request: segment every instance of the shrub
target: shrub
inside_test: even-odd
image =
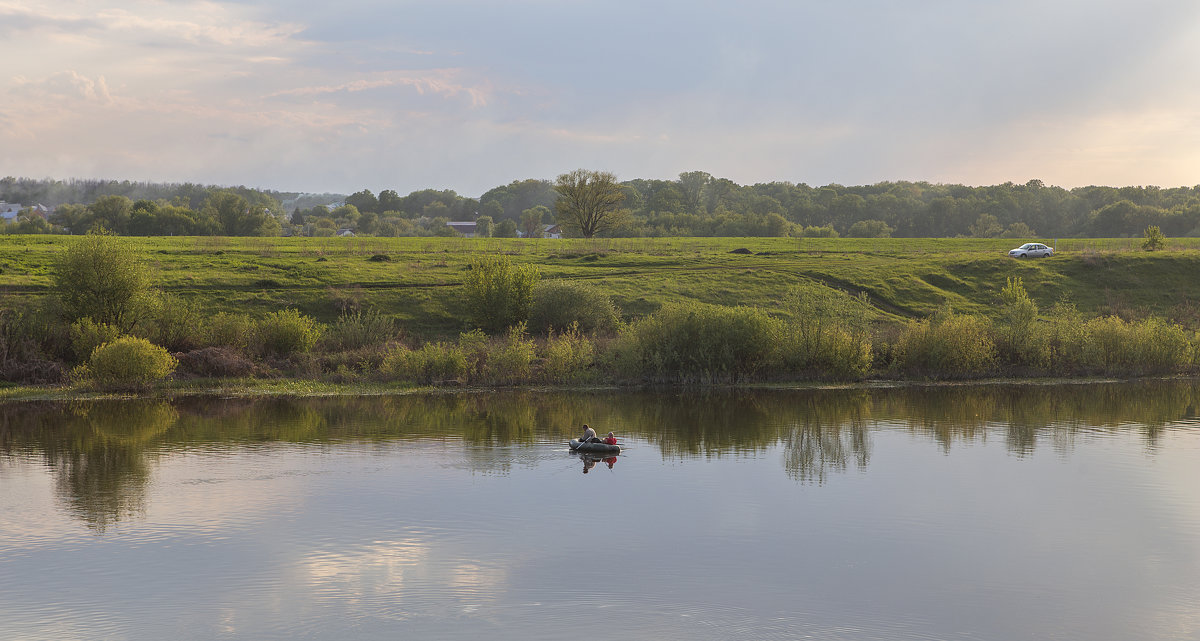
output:
[[[1083,366],[1085,346],[1088,341],[1088,334],[1085,322],[1073,303],[1066,300],[1061,300],[1049,309],[1048,325],[1045,331],[1048,355],[1048,366],[1051,371],[1060,374],[1072,373]]]
[[[70,321],[89,316],[97,322],[115,326],[123,332],[129,332],[143,316],[147,308],[150,279],[145,263],[130,241],[107,234],[89,234],[74,241],[60,256],[56,262],[53,278],[55,288]]]
[[[244,350],[248,348],[254,335],[255,325],[253,321],[248,315],[220,312],[204,320],[201,341],[202,345],[213,347],[227,347],[240,350]]]
[[[381,374],[391,380],[415,382],[426,384],[440,382],[465,382],[468,376],[468,359],[463,349],[451,343],[438,342],[426,344],[415,350],[399,345],[385,356],[380,367]]]
[[[1084,327],[1086,338],[1081,359],[1086,367],[1106,373],[1133,374],[1172,373],[1181,371],[1191,364],[1193,347],[1181,327],[1157,318],[1151,318],[1135,323],[1128,323],[1115,315],[1089,320]]]
[[[872,366],[872,348],[869,329],[870,306],[864,293],[854,297],[826,288],[801,287],[790,291],[785,303],[794,318],[782,328],[778,348],[782,365],[789,371],[805,371],[840,379],[862,378]]]
[[[118,328],[104,323],[97,323],[89,317],[83,317],[70,325],[69,332],[72,348],[78,361],[82,362],[87,360],[92,354],[96,347],[113,341],[120,337],[121,333]]]
[[[996,337],[997,351],[1000,359],[1004,362],[1012,364],[1046,369],[1050,364],[1051,354],[1050,346],[1051,334],[1038,325],[1038,306],[1029,296],[1020,277],[1009,277],[1000,293],[1001,307],[1000,321]]]
[[[1158,226],[1147,226],[1144,232],[1144,241],[1141,247],[1147,251],[1153,251],[1162,249],[1165,244],[1165,236]]]
[[[982,374],[994,366],[996,351],[987,320],[979,316],[956,314],[945,308],[930,318],[910,321],[901,332],[894,347],[893,365],[901,371],[938,378],[966,377]]]
[[[529,324],[535,331],[562,332],[574,325],[577,329],[586,333],[615,331],[618,327],[620,319],[619,311],[608,295],[589,284],[575,281],[554,280],[541,282],[534,288]]]
[[[357,311],[344,313],[329,327],[324,339],[329,349],[342,350],[354,350],[373,345],[378,345],[386,342],[394,337],[395,329],[393,321],[380,312],[372,309],[365,312]]]
[[[733,380],[755,374],[771,364],[781,324],[761,310],[743,307],[731,308],[690,302],[666,305],[656,313],[632,324],[621,334],[617,350],[617,361],[624,366],[632,366],[644,375],[657,378],[680,379]]]
[[[98,347],[92,352],[86,368],[87,377],[101,387],[113,389],[144,389],[166,378],[177,368],[178,361],[163,348],[141,338],[129,337],[122,337]]]
[[[527,381],[532,378],[532,367],[536,352],[534,343],[525,336],[525,324],[520,323],[510,328],[507,336],[490,345],[483,377],[490,383],[501,384],[514,384]]]
[[[470,314],[478,326],[490,332],[498,331],[528,319],[533,289],[540,277],[537,268],[531,265],[513,265],[507,257],[497,256],[472,259],[464,284],[467,306]]]
[[[594,373],[595,349],[590,339],[579,330],[577,326],[573,325],[560,334],[552,334],[548,337],[544,350],[543,375],[547,381],[553,383],[583,381],[591,378]]]
[[[255,327],[255,334],[258,347],[263,354],[283,356],[310,351],[321,336],[322,328],[316,321],[294,309],[288,309],[272,313],[259,320]]]
[[[202,338],[196,330],[204,325],[199,302],[167,294],[154,298],[150,306],[150,325],[147,337],[155,343],[175,352],[191,350],[200,345]]]

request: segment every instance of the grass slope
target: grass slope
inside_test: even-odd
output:
[[[1007,277],[1020,276],[1034,299],[1044,308],[1066,295],[1086,314],[1156,314],[1196,327],[1200,289],[1200,239],[1171,239],[1165,252],[1142,252],[1137,239],[1075,239],[1058,242],[1059,254],[1051,259],[1014,260],[1005,256],[1014,241],[965,239],[820,239],[720,238],[547,240],[392,238],[154,238],[130,238],[141,248],[164,291],[201,300],[206,311],[242,311],[257,315],[291,306],[326,322],[335,318],[342,308],[375,307],[395,317],[410,334],[422,338],[449,336],[468,328],[459,288],[471,257],[484,253],[506,253],[516,262],[538,264],[544,279],[587,279],[610,293],[627,317],[650,313],[669,300],[690,299],[725,305],[751,305],[782,313],[785,293],[795,286],[822,287],[866,293],[884,320],[925,316],[947,302],[959,311],[991,314]],[[19,305],[49,293],[54,257],[73,240],[68,236],[0,236],[0,289],[6,306]]]

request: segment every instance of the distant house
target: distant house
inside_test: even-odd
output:
[[[353,230],[349,228],[341,228],[337,230],[335,235],[341,237],[352,237],[356,235]]]
[[[476,222],[464,222],[450,221],[445,224],[463,237],[475,237],[476,233]]]
[[[38,216],[46,220],[55,210],[39,203],[30,207],[30,211],[31,215]]]
[[[562,238],[562,232],[559,225],[549,224],[542,225],[542,232],[539,238],[558,239]],[[524,231],[518,230],[517,235],[518,238],[526,238],[527,235]]]
[[[0,219],[8,221],[14,221],[19,213],[24,207],[20,204],[0,201]]]

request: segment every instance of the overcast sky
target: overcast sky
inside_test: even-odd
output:
[[[743,0],[737,2],[585,0],[322,0],[140,1],[0,0],[0,175],[185,181],[303,191],[454,189],[469,197],[517,179],[548,178],[578,168],[609,170],[621,178],[674,178],[682,171],[701,170],[745,184],[781,180],[819,185],[911,180],[979,185],[1039,178],[1051,185],[1200,185],[1200,1],[1182,0]]]

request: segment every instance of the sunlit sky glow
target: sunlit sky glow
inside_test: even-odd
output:
[[[440,2],[269,0],[186,2],[174,0],[0,0],[0,175],[108,178],[253,186],[293,191],[454,189],[470,197],[520,178],[548,178],[579,167],[612,171],[620,178],[669,178],[696,168],[744,184],[777,180],[855,185],[896,179],[986,185],[1034,178],[1065,187],[1092,185],[1200,185],[1200,4],[1192,0],[784,0],[626,2],[619,0],[445,0]]]

